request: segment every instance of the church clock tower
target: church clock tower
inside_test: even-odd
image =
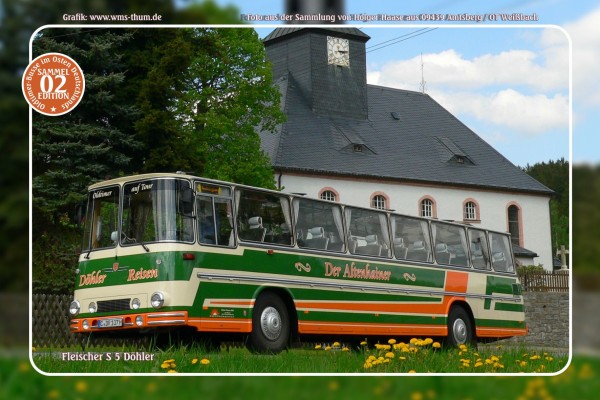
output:
[[[272,64],[274,81],[286,75],[296,83],[316,114],[360,119],[364,120],[368,118],[365,43],[371,38],[356,28],[324,28],[279,28],[270,33],[264,40],[268,58]]]

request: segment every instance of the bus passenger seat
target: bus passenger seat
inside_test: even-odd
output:
[[[263,242],[266,234],[266,228],[263,227],[262,222],[262,218],[259,216],[253,217],[248,220],[249,228],[244,235],[244,239],[252,241]]]
[[[382,245],[378,244],[377,235],[373,235],[367,235],[365,238],[367,244],[365,246],[361,246],[356,249],[358,253],[368,255],[373,255],[380,256]]]
[[[315,227],[309,229],[308,232],[311,236],[311,238],[304,241],[304,247],[324,250],[328,248],[327,247],[329,242],[329,238],[325,236],[325,232],[323,227]]]
[[[394,249],[395,257],[398,259],[406,259],[407,257],[408,248],[404,245],[404,239],[401,237],[397,237],[395,238],[394,239]]]
[[[439,264],[449,264],[450,260],[450,254],[448,250],[448,247],[446,243],[439,243],[435,245],[435,255],[436,259]]]

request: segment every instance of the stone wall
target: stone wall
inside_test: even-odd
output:
[[[555,348],[568,350],[569,346],[569,292],[524,292],[524,296],[526,320],[529,331],[529,335],[522,337],[516,337],[509,339],[503,340],[497,343],[516,345],[523,345],[528,347],[543,348]]]

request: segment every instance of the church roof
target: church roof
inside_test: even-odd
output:
[[[359,177],[421,183],[525,192],[547,195],[554,193],[514,165],[427,94],[367,84],[368,119],[347,118],[314,112],[289,73],[275,82],[282,95],[281,106],[287,116],[287,121],[281,125],[276,133],[261,132],[263,148],[270,156],[275,169],[309,173]]]

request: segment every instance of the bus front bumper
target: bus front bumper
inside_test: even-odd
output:
[[[181,326],[188,325],[188,315],[187,311],[167,311],[163,312],[154,312],[96,317],[92,316],[71,319],[70,328],[71,332],[79,333],[99,331],[110,331],[131,329],[154,328],[162,326]]]

